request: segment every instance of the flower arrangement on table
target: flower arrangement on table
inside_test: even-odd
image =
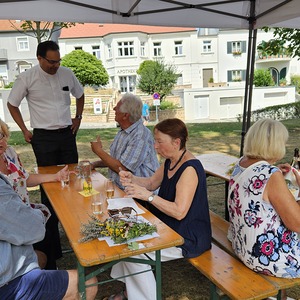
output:
[[[86,224],[82,224],[81,229],[81,233],[83,236],[79,242],[86,242],[95,239],[103,237],[110,237],[115,244],[126,243],[130,240],[139,237],[156,232],[157,230],[156,226],[149,223],[138,220],[138,218],[127,218],[111,217],[104,221],[100,221],[96,216],[90,216],[90,220]]]

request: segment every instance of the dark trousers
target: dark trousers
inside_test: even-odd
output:
[[[31,143],[36,159],[38,166],[46,166],[77,163],[78,161],[78,155],[76,143],[76,137],[72,132],[70,126],[64,129],[54,130],[34,129]],[[41,202],[48,207],[51,213],[51,216],[46,224],[46,234],[44,240],[34,245],[34,248],[43,252],[47,255],[47,264],[45,269],[56,269],[56,259],[60,258],[62,255],[58,225],[58,219],[50,202],[41,185]]]

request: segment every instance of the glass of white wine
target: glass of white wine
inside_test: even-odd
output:
[[[111,179],[107,179],[106,182],[105,186],[106,190],[106,195],[107,199],[110,199],[114,197],[114,181]]]

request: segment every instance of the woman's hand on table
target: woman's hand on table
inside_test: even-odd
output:
[[[65,167],[58,172],[56,174],[56,180],[59,181],[63,180],[63,179],[68,177],[70,172],[68,168],[68,165],[65,166]]]
[[[136,184],[131,183],[127,183],[127,184],[125,187],[125,192],[128,197],[137,198],[141,200],[147,201],[148,199],[152,194],[153,193],[147,190],[147,189]]]

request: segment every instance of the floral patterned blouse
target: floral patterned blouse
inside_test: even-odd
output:
[[[276,167],[261,161],[261,164],[257,164],[247,171],[247,175],[237,183],[231,192],[228,199],[228,204],[230,219],[230,226],[228,234],[232,242],[232,246],[236,254],[243,262],[248,267],[256,272],[279,277],[293,278],[300,277],[300,241],[297,233],[287,229],[272,205],[262,199],[263,192],[269,179],[274,172],[281,171]],[[245,169],[237,164],[233,171],[229,185],[229,189]]]
[[[8,171],[8,175],[3,174],[7,179],[13,188],[20,197],[25,204],[32,207],[36,209],[40,209],[48,219],[52,215],[48,209],[45,205],[37,203],[30,203],[29,199],[29,195],[27,189],[27,184],[26,182],[29,176],[29,174],[24,168],[17,154],[13,148],[9,146],[6,150],[3,155],[4,161],[6,164]]]

